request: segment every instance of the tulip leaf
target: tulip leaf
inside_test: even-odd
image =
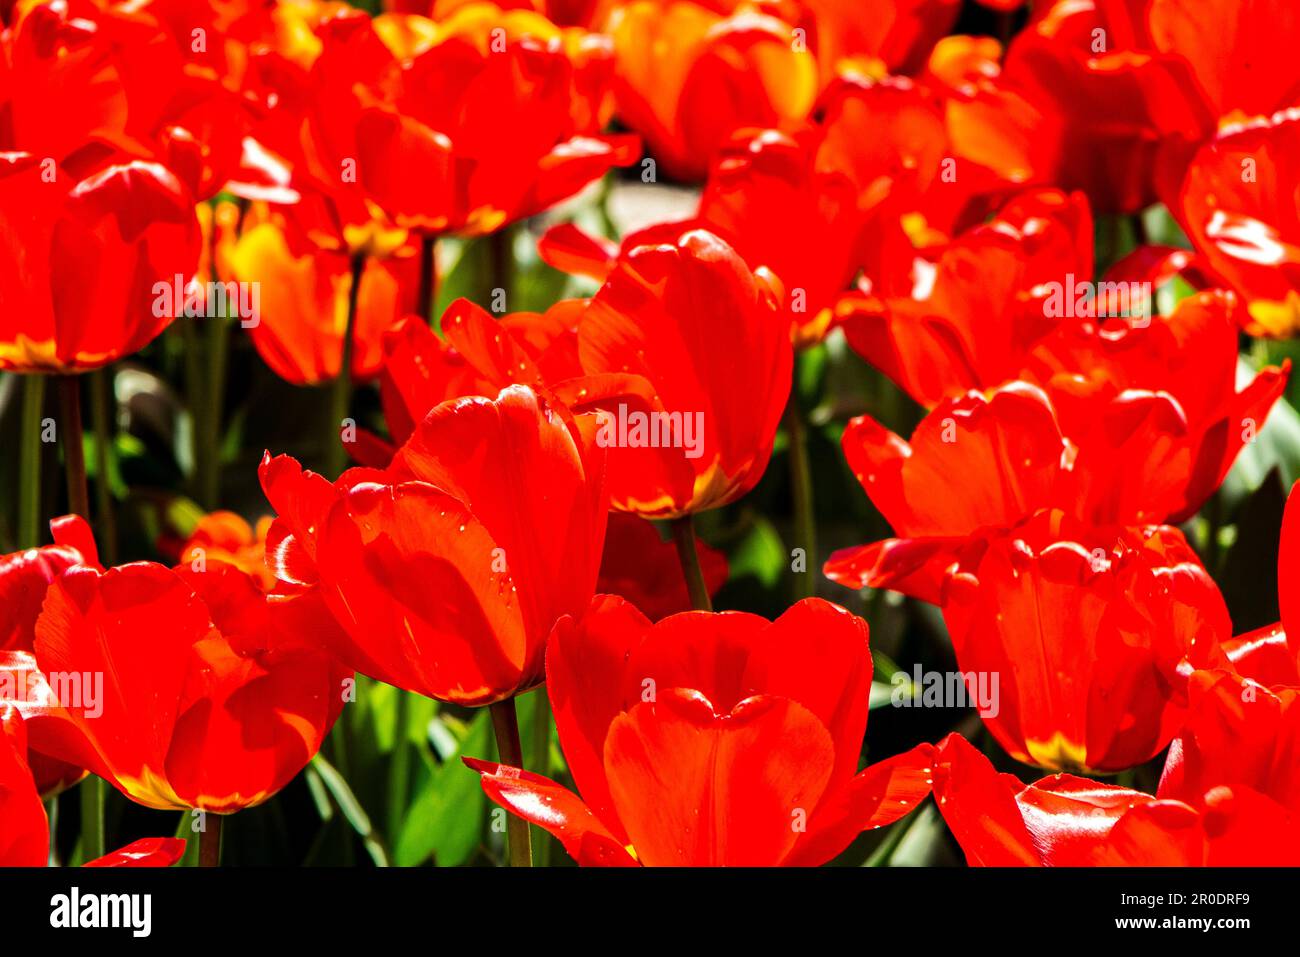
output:
[[[318,754],[312,760],[312,766],[320,776],[322,782],[341,812],[358,836],[362,838],[368,852],[377,866],[388,866],[388,855],[381,839],[373,827],[369,817],[359,803],[348,784],[335,768],[322,755]]]
[[[491,726],[488,710],[484,708],[479,711],[460,739],[458,752],[444,757],[442,763],[434,765],[408,808],[394,848],[394,861],[399,866],[416,866],[432,858],[441,866],[455,866],[465,862],[477,849],[486,812],[486,800],[479,783],[479,775],[463,764],[460,755],[483,756],[492,753]],[[433,723],[444,723],[439,715]]]

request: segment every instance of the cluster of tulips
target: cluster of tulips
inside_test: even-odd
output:
[[[499,0],[398,0],[383,13],[329,0],[0,0],[0,373],[21,419],[14,516],[0,568],[0,864],[41,866],[54,859],[49,808],[80,796],[79,861],[155,866],[220,856],[221,819],[272,799],[306,771],[348,794],[343,714],[398,688],[398,737],[384,748],[400,814],[419,761],[477,779],[503,823],[497,846],[521,865],[544,829],[581,865],[820,865],[931,801],[970,864],[1300,864],[1300,603],[1300,498],[1292,496],[1279,537],[1280,623],[1239,635],[1192,529],[1285,393],[1290,364],[1249,360],[1300,330],[1300,18],[1290,0]],[[206,510],[144,560],[117,563],[114,416],[103,411],[112,369],[158,367],[167,342],[178,349],[189,433],[189,491]],[[867,622],[844,608],[859,588],[933,607],[966,684],[997,675],[998,703],[951,734],[863,762],[875,675]],[[328,406],[328,438],[318,463],[272,448],[257,467],[262,504],[225,501],[239,457],[226,448],[230,348],[246,340],[264,368]],[[735,569],[697,533],[697,516],[741,502],[761,481],[775,452],[789,462],[790,522],[779,585],[798,599],[775,618],[711,606]],[[850,473],[894,537],[819,553],[808,433],[830,424]],[[832,351],[889,393],[869,415],[815,415],[808,385]],[[496,737],[434,756],[407,709],[424,698],[467,719],[487,708]],[[142,806],[183,816],[114,853],[104,840],[106,785]],[[691,206],[622,227],[607,212],[613,188],[660,194],[669,181]],[[521,256],[580,294],[517,310]],[[480,294],[443,302],[455,253],[487,264]],[[522,741],[514,699],[539,701]],[[1132,770],[1161,760],[1164,768],[1144,791]],[[50,490],[52,460],[68,491]]]

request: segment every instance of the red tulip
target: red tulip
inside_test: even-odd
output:
[[[672,241],[689,229],[708,230],[730,244],[752,269],[769,268],[784,285],[797,344],[808,345],[822,339],[831,324],[837,300],[848,291],[861,268],[873,276],[894,253],[893,235],[880,222],[913,210],[937,173],[945,143],[941,116],[921,90],[902,80],[870,84],[845,78],[825,94],[819,122],[793,124],[787,129],[740,129],[725,141],[714,160],[696,213],[686,221],[656,224],[623,237],[622,249]],[[619,246],[587,235],[570,223],[551,228],[537,244],[541,258],[558,269],[604,281],[617,262]],[[900,271],[911,267],[911,248],[905,255],[887,268]]]
[[[871,7],[834,0],[801,0],[800,5],[808,11],[809,28],[825,80],[840,74],[880,70],[883,66],[896,73],[912,73],[919,69],[933,44],[952,29],[961,9],[958,0],[896,0]]]
[[[574,410],[599,412],[598,444],[615,449],[609,456],[611,498],[616,507],[648,517],[671,518],[727,504],[751,489],[763,474],[789,393],[792,359],[789,324],[778,293],[765,270],[752,271],[728,244],[709,232],[689,230],[668,243],[640,246],[624,253],[577,323],[578,357],[584,376],[552,386]]]
[[[1300,824],[1300,766],[1296,759],[1300,751],[1300,687],[1268,689],[1227,671],[1196,672],[1190,679],[1188,717],[1178,736],[1172,742],[1157,796],[1196,804],[1213,802],[1216,789],[1247,789],[1275,802]]]
[[[608,42],[576,30],[564,32],[540,16],[483,3],[465,6],[438,24],[420,17],[370,16],[356,11],[336,15],[318,26],[320,53],[307,71],[281,65],[274,82],[277,98],[301,105],[301,113],[289,112],[283,123],[297,130],[303,174],[321,190],[374,202],[400,225],[432,233],[483,234],[550,207],[616,166],[633,162],[638,152],[635,137],[601,135],[611,68]]]
[[[1184,0],[1156,0],[1145,7],[1145,25],[1139,24],[1138,32],[1155,50],[1187,62],[1195,78],[1185,95],[1198,95],[1213,117],[1266,114],[1295,103],[1300,90],[1300,76],[1290,55],[1300,37],[1300,19],[1294,6],[1283,0],[1255,0],[1249,4],[1233,0],[1206,0],[1192,4]]]
[[[1042,508],[1058,508],[1077,519],[1098,524],[1138,525],[1181,520],[1194,513],[1220,484],[1243,446],[1253,439],[1285,385],[1290,366],[1265,368],[1242,392],[1236,392],[1235,301],[1229,293],[1202,293],[1182,301],[1172,316],[1140,322],[1071,322],[1041,339],[1022,361],[1024,381],[1009,382],[986,395],[976,392],[940,401],[907,442],[865,415],[851,421],[841,437],[848,463],[869,497],[894,528],[897,538],[838,552],[826,563],[826,575],[851,587],[890,587],[934,601],[945,569],[972,536],[1014,525]],[[964,495],[951,495],[952,475],[962,475]],[[922,369],[929,355],[922,349],[915,368]]]
[[[969,230],[943,248],[934,264],[919,263],[910,294],[842,304],[841,320],[849,345],[923,405],[933,406],[945,397],[995,386],[1018,376],[1030,347],[1062,322],[1047,315],[1048,282],[1063,283],[1068,275],[1092,277],[1092,220],[1082,196],[1043,190],[1025,193],[1008,203],[992,221]]]
[[[52,583],[36,631],[35,656],[44,674],[81,676],[81,683],[68,682],[46,722],[32,722],[33,743],[40,749],[93,771],[138,803],[161,809],[197,808],[225,814],[263,802],[285,786],[315,754],[342,708],[347,672],[315,647],[334,626],[315,595],[266,596],[254,578],[234,567],[215,562],[205,572],[138,562],[106,571],[78,565]],[[142,723],[141,708],[151,716]]]
[[[609,517],[597,592],[624,597],[653,621],[690,609],[692,605],[675,546],[670,542],[663,540],[650,522],[633,515],[614,512]],[[729,569],[724,554],[697,539],[696,548],[707,589],[711,597],[727,582]]]
[[[76,516],[65,516],[49,523],[55,544],[0,556],[0,608],[4,609],[4,618],[0,623],[0,650],[32,651],[35,636],[35,625],[49,584],[68,568],[78,564],[98,565],[98,553],[88,523]]]
[[[423,320],[409,315],[384,336],[379,389],[392,445],[366,432],[354,454],[363,464],[386,467],[396,449],[410,437],[418,423],[441,402],[467,395],[496,396],[500,390],[517,383],[538,387],[545,381],[562,381],[580,373],[572,328],[585,304],[575,300],[560,301],[543,314],[517,313],[495,318],[463,297],[450,304],[441,320],[442,339]]]
[[[27,746],[27,730],[17,707],[0,699],[0,867],[44,867],[47,863],[50,851],[50,831],[45,809],[26,762]],[[187,842],[174,838],[144,838],[86,864],[95,867],[144,866],[171,866],[183,856]]]
[[[1189,144],[1213,130],[1214,115],[1193,92],[1192,69],[1175,51],[1132,50],[1115,19],[1123,4],[1086,4],[1058,2],[1013,40],[999,72],[977,79],[972,88],[948,101],[948,122],[956,154],[992,168],[1005,178],[1086,191],[1096,208],[1106,212],[1137,212],[1156,200]]]
[[[1300,330],[1300,207],[1295,198],[1300,182],[1290,161],[1300,147],[1300,109],[1290,109],[1266,119],[1256,119],[1225,128],[1195,155],[1181,191],[1181,217],[1192,241],[1209,266],[1243,297],[1247,307],[1241,317],[1249,334],[1288,337]]]
[[[473,397],[443,403],[427,415],[384,472],[353,470],[332,484],[283,457],[263,460],[262,485],[279,516],[269,535],[268,550],[279,575],[291,588],[318,588],[344,631],[329,640],[338,657],[365,674],[413,692],[463,705],[487,705],[526,690],[541,681],[543,644],[558,619],[585,611],[595,586],[608,504],[603,479],[603,458],[565,412],[548,405],[525,386],[504,389],[495,400]]]
[[[961,736],[953,734],[941,743],[935,765],[934,790],[939,808],[972,866],[1249,866],[1294,864],[1300,857],[1300,830],[1295,819],[1275,802],[1250,789],[1219,789],[1201,806],[1155,797],[1129,788],[1059,773],[1026,786],[1010,775],[998,775],[990,763]]]
[[[615,50],[615,93],[619,118],[644,138],[651,154],[670,178],[701,180],[732,133],[744,127],[777,127],[802,121],[814,103],[818,85],[818,67],[812,54],[796,42],[792,27],[777,18],[748,9],[725,15],[689,0],[635,0],[617,7],[607,25]]]
[[[1022,376],[1041,385],[1050,395],[1064,434],[1079,448],[1074,473],[1105,476],[1112,487],[1119,485],[1118,458],[1126,460],[1128,481],[1148,486],[1147,494],[1160,505],[1149,505],[1136,516],[1143,521],[1184,520],[1197,510],[1224,479],[1241,449],[1255,438],[1287,382],[1291,363],[1265,367],[1239,392],[1237,388],[1237,334],[1239,302],[1232,294],[1213,290],[1182,299],[1170,316],[1068,322],[1036,343],[1028,357]],[[1133,495],[1116,489],[1114,496],[1128,498]]]
[[[43,804],[34,784],[27,762],[27,732],[18,709],[8,701],[0,700],[0,866],[45,866],[49,851],[48,824]]]
[[[107,166],[79,180],[48,160],[26,153],[0,153],[0,370],[27,372],[70,372],[96,368],[139,350],[167,327],[183,306],[172,291],[192,278],[198,262],[199,229],[191,196],[172,173],[157,164],[134,161]]]
[[[1121,529],[1081,527],[1047,511],[1012,531],[993,537],[964,553],[949,574],[942,610],[962,672],[999,676],[998,712],[984,717],[996,740],[1018,760],[1058,770],[1120,770],[1143,762],[1162,750],[1179,728],[1187,707],[1186,676],[1192,669],[1226,665],[1219,642],[1230,635],[1229,619],[1220,593],[1178,530],[1167,526]]]
[[[27,735],[29,745],[26,755],[26,762],[38,792],[44,800],[72,787],[88,774],[84,767],[53,756],[31,745],[33,737],[40,739],[44,722],[56,723],[60,720],[51,713],[57,710],[58,701],[47,677],[40,671],[33,654],[28,651],[0,651],[0,702],[14,705],[34,732]],[[65,678],[75,682],[82,681],[82,676],[56,676],[56,681]]]
[[[751,614],[686,612],[653,624],[623,599],[601,595],[582,621],[567,621],[551,635],[547,656],[547,678],[561,744],[582,798],[542,777],[519,769],[467,758],[466,763],[482,773],[483,789],[493,800],[554,834],[579,863],[609,865],[818,865],[835,857],[864,829],[887,825],[916,807],[928,794],[933,749],[929,744],[857,771],[872,671],[866,623],[824,600],[804,599],[772,623]]]

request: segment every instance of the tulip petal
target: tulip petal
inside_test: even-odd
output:
[[[642,702],[613,720],[605,745],[605,763],[612,798],[640,861],[648,866],[775,865],[783,862],[797,841],[800,823],[809,817],[829,782],[834,761],[834,745],[822,722],[795,701],[769,696],[750,697],[725,716],[716,715],[711,704],[696,692],[663,691],[655,702]]]

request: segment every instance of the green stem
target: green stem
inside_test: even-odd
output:
[[[22,403],[17,540],[18,548],[30,548],[40,544],[41,496],[42,417],[46,382],[45,375],[30,374],[22,377],[23,390]]]
[[[693,609],[711,612],[713,608],[698,556],[695,531],[692,516],[688,514],[669,521],[680,564],[682,568]]]
[[[365,266],[365,256],[361,252],[352,256],[346,321],[339,372],[335,380],[332,393],[331,416],[327,438],[327,478],[337,478],[347,466],[348,456],[342,440],[341,431],[350,409],[352,388],[351,371],[360,288]]]
[[[796,579],[796,598],[812,597],[816,592],[818,568],[817,561],[816,528],[810,460],[809,456],[807,424],[798,400],[797,390],[792,389],[787,412],[787,419],[794,527],[797,545],[804,550],[804,569]]]
[[[208,510],[216,509],[220,503],[220,450],[223,424],[222,417],[228,346],[229,319],[223,316],[216,316],[205,319],[207,369],[206,396],[203,406],[207,418],[203,425],[200,440],[204,447],[203,463],[199,487],[201,504]]]
[[[80,378],[75,375],[61,375],[58,380],[61,406],[65,465],[67,480],[69,511],[89,521],[90,514],[84,448],[84,433],[82,421],[80,395]]]
[[[45,799],[44,804],[46,811],[49,833],[49,849],[47,859],[47,866],[52,867],[60,866],[56,839],[58,827],[58,796]]]
[[[532,771],[544,777],[550,777],[550,754],[551,708],[546,687],[540,687],[534,693],[534,710],[532,720]],[[543,867],[547,865],[550,847],[547,833],[543,829],[534,828],[536,839],[534,849],[535,866]]]
[[[437,290],[437,264],[436,260],[437,238],[433,233],[421,236],[419,279],[416,308],[418,315],[428,323],[434,324],[433,312]]]
[[[80,784],[81,840],[83,861],[94,860],[106,854],[105,841],[105,809],[106,783],[100,778],[91,774]]]
[[[115,422],[110,410],[115,407],[111,369],[105,368],[92,373],[90,385],[93,430],[95,436],[96,480],[96,515],[98,522],[98,539],[107,564],[111,566],[117,564],[117,532],[110,476],[113,470],[115,432],[113,428]]]
[[[210,470],[206,460],[209,446],[202,436],[208,422],[207,410],[208,392],[204,370],[201,338],[193,317],[180,316],[175,323],[180,329],[184,359],[184,370],[191,434],[189,443],[193,470],[190,476],[191,491],[196,500],[202,500],[204,477]]]
[[[504,311],[509,312],[514,289],[515,267],[513,254],[515,227],[511,225],[502,228],[486,237],[489,244],[490,276],[491,289],[487,298],[490,305],[495,305],[495,289],[501,289],[505,295]]]
[[[411,750],[408,734],[408,725],[410,717],[410,693],[396,688],[397,701],[395,733],[392,757],[389,768],[387,822],[390,841],[395,844],[399,834],[408,798]]]
[[[205,817],[204,827],[199,836],[199,867],[220,867],[223,824],[224,819],[222,815],[208,812]]]
[[[523,764],[521,743],[514,698],[509,698],[490,705],[500,761],[506,765],[522,769]],[[507,818],[509,854],[512,867],[532,867],[532,860],[528,822],[513,814],[508,814]]]

